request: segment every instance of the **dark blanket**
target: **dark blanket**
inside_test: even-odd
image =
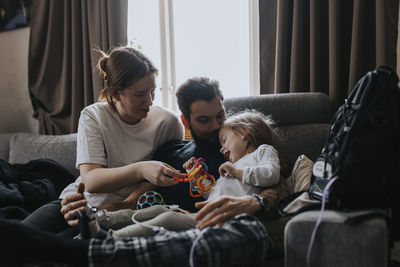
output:
[[[46,159],[37,159],[24,164],[10,164],[0,159],[0,218],[17,219],[22,220],[34,210],[50,201],[57,199],[64,188],[69,184],[75,180],[75,176],[54,160]]]

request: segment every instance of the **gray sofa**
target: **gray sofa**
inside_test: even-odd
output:
[[[330,104],[327,95],[320,93],[294,93],[290,94],[267,95],[226,99],[224,103],[228,113],[249,109],[255,109],[267,114],[271,114],[277,125],[281,136],[277,145],[277,150],[286,157],[291,168],[299,155],[304,154],[312,160],[319,154],[324,143],[330,119]],[[325,212],[313,249],[311,260],[311,266],[387,266],[387,227],[382,219],[373,219],[356,226],[343,225],[343,220],[353,213],[335,212]],[[44,136],[22,133],[14,134],[0,134],[0,158],[11,163],[24,163],[34,159],[43,158],[50,158],[57,161],[77,176],[79,172],[74,168],[76,153],[76,134],[56,136]],[[266,266],[306,266],[306,252],[312,229],[318,215],[318,211],[310,211],[299,215],[290,220],[285,229],[285,252],[284,259],[273,259],[268,261]]]

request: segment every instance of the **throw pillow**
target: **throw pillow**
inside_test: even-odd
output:
[[[313,166],[313,162],[304,155],[300,155],[297,159],[295,163],[293,168],[292,173],[287,179],[281,177],[279,182],[275,185],[267,188],[260,194],[265,197],[264,204],[267,210],[269,210],[276,205],[279,200],[287,196],[300,191],[307,190],[310,186],[311,175]]]
[[[293,193],[295,193],[301,191],[308,190],[310,186],[312,170],[313,168],[313,162],[303,154],[299,156],[294,165],[291,177],[289,177],[291,182],[293,185]]]

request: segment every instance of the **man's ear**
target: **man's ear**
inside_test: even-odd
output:
[[[183,114],[181,114],[181,118],[180,116],[182,122],[184,126],[184,127],[188,129],[189,127],[189,123]]]

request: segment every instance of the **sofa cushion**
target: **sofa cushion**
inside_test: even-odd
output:
[[[310,185],[313,162],[304,155],[300,155],[296,161],[293,168],[291,176],[286,179],[281,177],[278,183],[262,191],[262,195],[266,198],[264,204],[269,209],[277,204],[279,200],[288,196],[294,193],[308,189]]]
[[[73,174],[76,176],[80,175],[78,171],[75,167],[76,159],[76,134],[60,135],[39,135],[23,133],[19,133],[12,136],[10,140],[10,147],[9,162],[13,164],[18,163],[25,163],[35,159],[48,158],[58,162]]]
[[[4,160],[4,161],[8,162],[9,158],[9,147],[10,139],[13,134],[0,134],[0,159]]]

